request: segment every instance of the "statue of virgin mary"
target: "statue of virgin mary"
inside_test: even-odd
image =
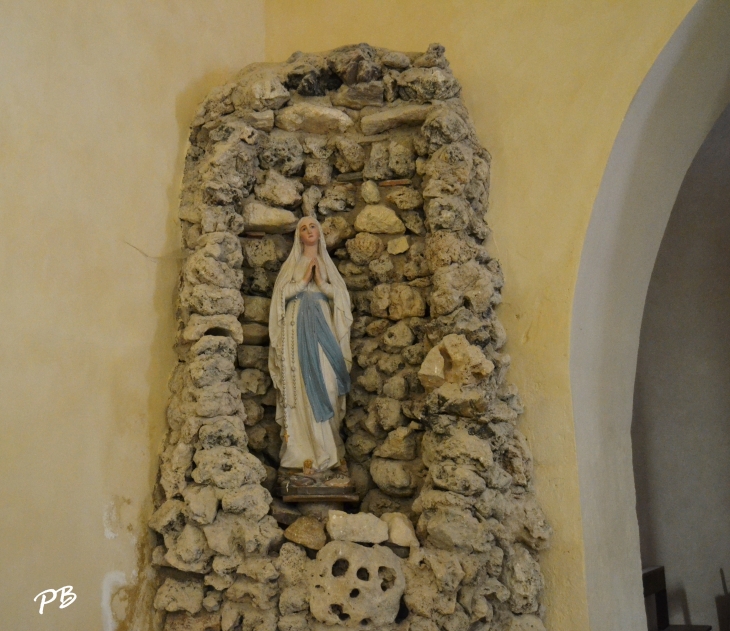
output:
[[[338,466],[344,458],[345,449],[340,434],[340,426],[345,413],[345,396],[350,390],[349,372],[351,367],[350,330],[353,321],[349,294],[345,283],[327,252],[319,221],[307,215],[298,222],[292,251],[280,270],[274,287],[269,319],[270,350],[269,355],[269,370],[277,395],[276,420],[282,428],[281,466],[286,468],[324,471]]]

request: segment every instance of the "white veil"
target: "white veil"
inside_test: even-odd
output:
[[[283,393],[282,373],[283,365],[283,338],[282,331],[284,323],[286,304],[283,288],[291,281],[297,264],[303,253],[303,248],[299,235],[299,226],[304,219],[314,220],[319,232],[318,255],[323,263],[330,283],[334,290],[334,303],[333,318],[334,334],[338,342],[349,372],[352,362],[352,355],[350,345],[350,333],[353,320],[349,290],[327,251],[323,232],[320,224],[314,217],[304,216],[297,224],[293,246],[277,277],[273,292],[269,318],[269,335],[270,339],[269,362],[270,375],[276,389]]]

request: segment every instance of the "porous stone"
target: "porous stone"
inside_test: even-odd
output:
[[[428,390],[438,388],[446,382],[468,385],[476,384],[491,374],[494,369],[494,364],[487,359],[479,347],[469,344],[465,336],[451,334],[444,337],[440,343],[429,351],[418,372],[418,377],[423,386]]]
[[[287,178],[275,170],[271,168],[266,174],[263,184],[256,186],[255,189],[256,195],[259,199],[276,206],[286,206],[290,207],[298,205],[301,201],[301,193],[303,189],[302,183],[295,179]],[[247,230],[252,231],[249,222],[250,220],[244,212],[244,220]]]
[[[343,217],[339,216],[327,217],[322,224],[322,230],[327,248],[331,250],[341,246],[345,241],[355,235],[355,231],[350,223]]]
[[[290,97],[289,92],[278,78],[275,70],[264,64],[253,64],[245,69],[236,77],[235,86],[230,96],[231,102],[237,107],[243,109],[248,106],[255,111],[268,110],[276,110],[286,103]]]
[[[503,581],[510,593],[510,609],[515,613],[531,614],[537,612],[538,606],[538,598],[544,587],[544,581],[539,566],[526,547],[516,543],[507,555],[503,575]]]
[[[341,173],[358,172],[363,169],[365,162],[365,152],[362,146],[356,141],[345,136],[340,136],[335,138],[332,144],[335,149],[335,166]]]
[[[470,261],[462,265],[454,264],[437,269],[433,276],[433,290],[429,298],[432,315],[437,316],[449,314],[465,303],[475,314],[483,314],[491,305],[495,296],[495,289],[492,275],[489,270],[480,265],[475,261]]]
[[[165,492],[165,497],[170,498],[180,493],[187,485],[186,477],[192,465],[192,461],[194,449],[192,445],[180,442],[175,445],[168,445],[161,456],[160,473],[160,482]]]
[[[419,191],[413,188],[407,187],[395,187],[392,191],[387,194],[386,199],[393,204],[400,210],[413,210],[419,208],[423,205],[423,198]]]
[[[192,314],[182,334],[183,340],[190,342],[196,341],[211,331],[221,331],[228,335],[239,344],[243,343],[243,334],[241,325],[234,315],[227,314],[208,316],[204,316],[197,314]]]
[[[282,235],[274,234],[276,235],[267,235],[262,238],[242,238],[241,242],[245,263],[250,268],[263,268],[267,270],[278,270],[281,262],[285,259],[288,253],[288,244]]]
[[[268,324],[271,300],[268,298],[257,296],[244,296],[244,312],[242,318],[243,321],[256,322],[263,324]]]
[[[380,107],[383,103],[383,93],[384,89],[382,81],[372,81],[365,83],[360,83],[352,85],[343,85],[335,92],[331,96],[333,105],[356,109],[361,109],[367,106]]]
[[[381,62],[384,66],[401,70],[408,68],[411,64],[411,60],[406,54],[396,51],[387,51],[381,55]]]
[[[243,213],[245,228],[248,232],[283,233],[291,232],[296,228],[297,219],[295,215],[290,211],[269,206],[259,202],[250,202],[245,207]]]
[[[304,215],[309,216],[315,216],[317,207],[322,198],[322,191],[316,186],[309,186],[304,192],[302,196],[302,210]]]
[[[363,182],[360,190],[363,200],[368,204],[377,204],[380,200],[380,192],[378,186],[373,180],[367,180]]]
[[[419,547],[420,545],[412,523],[408,517],[402,513],[395,512],[393,513],[385,513],[381,515],[380,519],[388,525],[388,541],[395,545],[406,547]]]
[[[296,134],[276,130],[272,133],[264,136],[259,154],[260,166],[265,169],[276,169],[286,176],[291,176],[299,174],[302,168],[304,160],[303,155],[303,149]],[[271,121],[273,126],[273,111]]]
[[[326,528],[331,539],[337,541],[346,541],[360,543],[381,543],[388,539],[388,525],[377,517],[366,513],[349,514],[342,511],[333,510],[329,512]]]
[[[269,352],[268,347],[260,346],[242,345],[237,347],[237,359],[238,363],[241,368],[254,368],[262,370],[266,369],[268,365],[268,356]]]
[[[304,184],[312,185],[325,186],[331,181],[332,173],[332,166],[326,160],[308,160],[306,164],[305,172],[303,180]]]
[[[304,102],[299,102],[278,112],[276,116],[276,126],[287,131],[301,131],[309,133],[325,134],[330,133],[342,133],[354,124],[351,118],[341,111],[337,109],[314,103]]]
[[[392,255],[396,255],[401,254],[409,250],[410,244],[407,236],[403,236],[390,240],[387,245],[387,249],[388,253]]]
[[[185,488],[182,493],[185,500],[185,513],[188,518],[201,525],[212,523],[216,515],[218,504],[218,500],[214,488],[209,486],[195,485],[190,485]]]
[[[415,491],[419,480],[414,476],[410,467],[405,465],[403,461],[378,458],[373,458],[370,467],[370,473],[375,483],[384,493],[397,497],[410,497]]]
[[[385,108],[379,112],[361,117],[360,124],[363,133],[367,135],[375,135],[403,125],[415,125],[423,123],[431,110],[431,105],[413,105],[409,104]]]
[[[389,162],[388,141],[372,143],[370,153],[363,169],[363,177],[372,180],[386,180],[392,178],[393,172],[389,166]]]
[[[402,178],[410,178],[414,175],[415,169],[415,158],[413,149],[410,143],[399,141],[390,141],[388,148],[388,167],[395,177]]]
[[[272,498],[270,492],[265,488],[258,484],[248,484],[236,489],[226,490],[219,494],[221,499],[222,508],[227,512],[243,514],[246,518],[256,522],[263,518],[268,513]]]
[[[461,87],[449,70],[436,67],[434,68],[410,68],[401,73],[397,79],[401,99],[422,103],[435,100],[444,100],[455,97],[459,94]]]
[[[422,131],[429,143],[430,152],[432,153],[441,146],[451,143],[458,142],[466,138],[470,135],[470,131],[469,127],[462,117],[451,108],[443,107],[433,109],[426,119],[422,127]]]
[[[210,562],[213,552],[208,545],[203,530],[188,522],[165,555],[165,561],[171,566],[182,571],[204,574],[210,570]]]
[[[346,246],[350,258],[356,265],[365,265],[381,255],[385,248],[383,241],[375,235],[365,232],[359,232],[354,238],[348,240]]]
[[[403,566],[406,578],[405,603],[410,612],[430,619],[435,614],[451,615],[456,611],[458,589],[465,574],[458,560],[453,554],[439,550],[428,550],[421,548],[416,554],[412,554]]]
[[[385,441],[374,450],[374,455],[378,457],[399,460],[412,460],[416,457],[417,447],[416,436],[411,428],[407,427],[399,427],[388,433]]]
[[[471,468],[467,466],[459,465],[449,461],[436,463],[428,469],[436,487],[465,495],[477,495],[485,491],[486,487],[485,481]]]
[[[417,289],[401,283],[396,283],[391,285],[382,284],[373,288],[371,303],[371,313],[378,317],[386,317],[392,320],[399,320],[410,317],[420,317],[426,314],[426,303],[422,295]]]
[[[180,611],[186,611],[192,614],[196,614],[201,610],[204,596],[204,589],[201,581],[193,580],[180,581],[173,578],[167,578],[157,591],[154,601],[154,607],[159,610],[163,610],[171,612]]]
[[[382,205],[368,205],[359,213],[355,220],[355,229],[361,232],[368,232],[378,234],[401,234],[405,232],[405,227],[403,223],[392,209]]]
[[[192,472],[192,476],[195,481],[202,484],[210,481],[218,487],[224,489],[238,488],[244,484],[254,484],[259,483],[266,478],[265,469],[258,459],[252,455],[231,447],[215,447],[210,449],[198,451],[193,458],[197,468]]]
[[[352,191],[351,185],[336,184],[327,188],[323,196],[318,205],[319,214],[328,214],[332,212],[342,212],[346,210],[348,206],[354,205],[354,195]]]
[[[319,550],[325,546],[327,539],[324,528],[321,522],[315,518],[310,516],[302,516],[289,526],[284,532],[284,537],[292,542],[314,550]]]
[[[207,316],[223,314],[230,314],[238,317],[243,310],[243,302],[239,290],[217,287],[213,285],[200,284],[185,287],[180,295],[180,303],[195,313]]]
[[[221,617],[219,613],[215,612],[201,612],[195,615],[192,615],[185,612],[177,612],[173,613],[168,613],[165,617],[165,622],[164,631],[219,631],[221,628]]]
[[[405,589],[405,579],[399,558],[388,548],[381,546],[366,547],[346,541],[333,541],[320,550],[314,563],[310,595],[310,610],[315,619],[330,625],[339,625],[344,622],[347,626],[381,628],[394,622],[398,613],[400,601]]]

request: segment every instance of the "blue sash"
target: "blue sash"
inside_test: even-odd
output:
[[[332,331],[328,325],[318,301],[323,300],[327,303],[327,298],[323,293],[303,291],[292,298],[300,301],[297,323],[298,353],[305,388],[316,422],[324,422],[332,418],[334,414],[325,384],[320,360],[319,349],[321,347],[335,373],[338,387],[338,395],[344,395],[350,391],[351,381],[341,349]]]

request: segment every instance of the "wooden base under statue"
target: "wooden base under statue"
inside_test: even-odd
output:
[[[305,470],[281,468],[278,473],[275,494],[285,502],[290,503],[317,502],[335,502],[358,503],[360,499],[348,475],[337,470],[318,472],[310,470]]]

